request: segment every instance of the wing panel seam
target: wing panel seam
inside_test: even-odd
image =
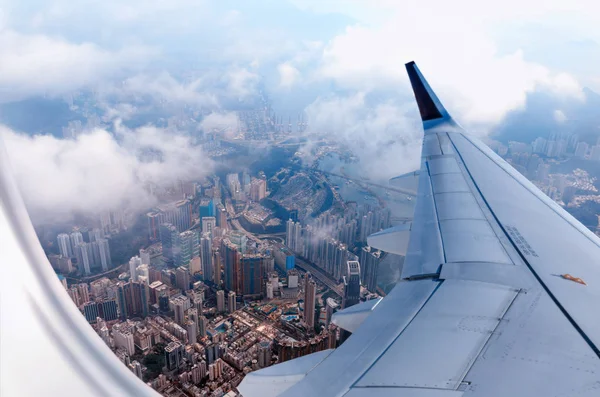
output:
[[[518,248],[513,240],[507,232],[488,202],[482,193],[463,159],[462,155],[456,146],[453,139],[451,137],[450,140],[462,162],[465,166],[465,168],[475,187],[501,229],[516,251],[530,271],[548,295],[567,319],[599,358],[600,358],[600,351],[596,346],[593,341],[589,338],[556,297],[533,268],[524,255]],[[476,145],[472,141],[468,140],[472,145],[491,161],[498,166],[500,166],[488,156]],[[517,182],[531,193],[533,193],[517,180]],[[545,206],[546,204],[536,196]],[[516,180],[513,176],[507,173],[511,177]],[[505,171],[504,168],[500,167]]]
[[[387,351],[391,348],[398,339],[412,323],[414,320],[428,303],[438,290],[444,282],[444,280],[440,280],[436,286],[429,296],[414,315],[406,324],[398,334],[391,342],[379,355],[359,377],[350,385],[349,389],[354,388],[357,383],[366,375]]]

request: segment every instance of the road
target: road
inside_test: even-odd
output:
[[[343,284],[338,284],[322,271],[322,270],[315,266],[296,256],[295,262],[296,266],[306,271],[310,271],[311,274],[318,280],[325,285],[339,296],[343,297]]]

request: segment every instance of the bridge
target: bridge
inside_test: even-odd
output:
[[[319,172],[326,175],[337,177],[357,183],[363,184],[385,189],[386,190],[404,194],[412,197],[416,196],[415,192],[410,190],[396,187],[392,187],[388,185],[384,185],[354,178],[349,177],[345,175],[340,174],[308,167],[301,167],[304,169],[309,170],[315,172]]]

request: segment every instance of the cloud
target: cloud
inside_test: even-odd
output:
[[[218,130],[228,137],[233,137],[235,133],[238,123],[238,117],[235,112],[231,112],[219,113],[213,112],[204,118],[198,127],[205,132],[210,132],[214,130]]]
[[[187,82],[180,82],[169,73],[164,71],[157,74],[148,74],[150,73],[139,74],[126,79],[119,86],[111,86],[105,91],[109,94],[116,94],[120,99],[124,100],[151,99],[156,102],[169,103],[180,105],[184,104],[210,108],[215,108],[219,107],[219,102],[214,92],[209,92],[206,86],[208,82],[205,78],[199,77]]]
[[[421,136],[420,129],[411,114],[411,107],[391,100],[381,102],[368,96],[362,91],[349,96],[333,96],[326,98],[319,98],[306,109],[311,131],[319,131],[319,135],[345,144],[350,150],[361,158],[361,169],[374,180],[384,181],[391,177],[416,169],[418,164]],[[309,134],[309,142],[303,151],[308,152],[313,146],[312,138]]]
[[[260,80],[259,75],[243,67],[233,67],[223,76],[222,80],[226,83],[226,92],[230,95],[237,98],[239,100],[243,100],[253,96],[258,92],[257,87]]]
[[[92,43],[73,44],[62,39],[41,35],[24,35],[11,30],[0,30],[0,101],[16,100],[33,95],[57,95],[95,84],[105,79],[113,77],[118,73],[126,70],[133,71],[137,70],[154,56],[155,52],[148,47],[142,46],[133,46],[114,51],[105,50]]]
[[[196,180],[212,172],[212,162],[188,136],[170,133],[165,130],[153,127],[144,127],[134,130],[130,130],[117,123],[115,136],[100,128],[79,136],[74,140],[59,139],[49,135],[27,136],[2,127],[0,131],[11,160],[13,171],[34,222],[42,222],[69,219],[76,212],[90,215],[117,208],[125,208],[135,211],[145,210],[157,202],[157,197],[146,190],[150,184],[160,187],[168,186],[179,180]]]
[[[414,59],[449,108],[466,123],[491,125],[499,122],[509,111],[524,107],[527,94],[536,90],[547,90],[559,95],[582,98],[582,90],[574,78],[565,73],[554,73],[541,65],[525,60],[523,53],[519,50],[509,54],[499,54],[494,43],[478,24],[444,17],[428,16],[428,25],[432,28],[423,32],[420,19],[409,13],[399,14],[389,23],[381,27],[373,28],[361,26],[353,26],[329,42],[324,51],[321,65],[316,74],[323,79],[332,79],[342,87],[359,90],[373,90],[393,87],[400,92],[407,92],[409,87],[403,64]]]
[[[567,115],[566,117],[565,113],[561,110],[558,109],[553,112],[554,120],[558,123],[563,123],[568,120]]]
[[[279,86],[285,89],[290,89],[296,83],[300,76],[299,70],[289,63],[285,62],[278,65],[278,69],[280,81]]]

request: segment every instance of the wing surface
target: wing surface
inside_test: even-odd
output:
[[[89,325],[73,303],[52,269],[43,251],[11,174],[6,152],[0,138],[0,332],[0,396],[159,396],[156,392],[144,383],[122,364]]]
[[[320,395],[357,397],[370,396],[452,397],[459,396],[597,396],[600,392],[600,316],[596,315],[594,303],[600,301],[600,240],[477,139],[466,134],[444,108],[412,61],[406,66],[423,122],[424,133],[416,203],[401,281],[372,311],[348,340],[279,395],[288,396]],[[404,234],[395,229],[373,238],[390,246],[390,237],[398,232],[398,245],[405,245]],[[560,276],[566,274],[582,279],[587,286]]]

